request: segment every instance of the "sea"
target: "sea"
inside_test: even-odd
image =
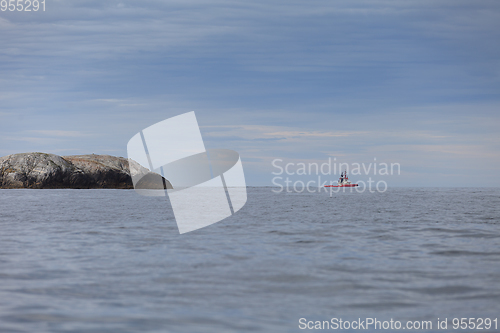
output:
[[[294,193],[280,192],[270,187],[249,187],[247,204],[231,217],[196,231],[180,234],[167,198],[138,196],[133,190],[0,190],[0,332],[302,332],[306,331],[381,332],[443,332],[500,331],[500,309],[500,188],[389,188],[382,193],[348,191],[331,194],[324,191]],[[381,324],[366,327],[370,321]],[[454,328],[457,319],[462,327]],[[489,318],[490,329],[485,328]]]

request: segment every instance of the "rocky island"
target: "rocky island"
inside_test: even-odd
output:
[[[64,156],[36,152],[16,154],[0,157],[0,188],[6,189],[21,188],[50,189],[63,188],[86,189],[103,188],[126,189],[133,189],[133,185],[127,158],[104,155],[86,155]]]

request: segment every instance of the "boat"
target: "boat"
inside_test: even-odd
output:
[[[359,185],[357,184],[352,184],[351,181],[348,180],[347,171],[345,171],[341,173],[341,177],[339,178],[338,183],[337,185],[324,185],[324,187],[356,187]]]

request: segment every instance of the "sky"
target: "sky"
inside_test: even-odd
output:
[[[126,143],[139,131],[161,120],[195,110],[206,148],[230,148],[240,153],[248,185],[271,186],[276,169],[272,163],[326,163],[330,157],[340,163],[400,163],[402,174],[390,176],[373,175],[374,180],[383,179],[391,186],[500,186],[500,1],[378,1],[190,1],[46,0],[45,11],[20,12],[0,11],[0,156],[16,153],[37,151],[65,155],[95,153],[127,157]],[[292,180],[315,179],[316,175],[293,176]],[[367,174],[350,180],[367,179]]]

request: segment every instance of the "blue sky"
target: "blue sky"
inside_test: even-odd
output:
[[[0,155],[33,151],[49,152],[63,155],[93,153],[126,156],[126,143],[138,131],[161,120],[195,110],[207,148],[229,148],[240,152],[249,185],[271,185],[272,159],[280,158],[287,162],[323,163],[330,157],[347,162],[396,162],[401,164],[402,175],[387,179],[389,186],[499,186],[500,138],[500,3],[496,1],[136,1],[64,1],[46,0],[46,12],[0,12]]]

